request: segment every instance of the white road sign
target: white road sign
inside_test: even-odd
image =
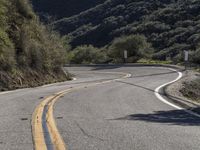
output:
[[[184,57],[185,55],[184,60],[187,61],[189,60],[189,52],[185,50],[184,53]]]
[[[128,53],[126,49],[124,52],[124,58],[127,59],[128,57]]]

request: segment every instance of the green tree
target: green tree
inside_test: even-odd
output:
[[[128,53],[129,61],[131,62],[135,62],[141,58],[146,57],[151,57],[151,54],[152,50],[151,46],[147,41],[145,37],[146,36],[140,35],[131,35],[129,36],[124,36],[117,38],[114,40],[109,48],[109,53],[110,57],[114,59],[116,61],[122,62],[124,57],[124,51],[125,49]]]

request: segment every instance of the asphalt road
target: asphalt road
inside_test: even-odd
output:
[[[41,102],[43,98],[63,90],[74,87],[85,86],[85,88],[73,91],[65,95],[56,102],[54,108],[54,116],[56,120],[57,126],[60,133],[69,150],[200,150],[200,118],[194,116],[187,113],[183,110],[178,110],[160,101],[155,95],[154,91],[158,86],[171,81],[177,78],[177,73],[165,68],[153,67],[126,67],[113,66],[109,67],[73,67],[67,68],[70,72],[76,74],[77,81],[70,81],[42,87],[19,90],[7,93],[0,93],[0,150],[30,150],[34,148],[32,137],[31,124],[32,114],[34,110]],[[91,84],[122,77],[118,72],[130,73],[133,77],[90,87],[86,87]]]

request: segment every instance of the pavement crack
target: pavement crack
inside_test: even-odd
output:
[[[75,121],[75,123],[79,129],[80,129],[83,134],[89,138],[96,139],[102,141],[106,141],[103,139],[89,134],[81,127],[79,123]]]

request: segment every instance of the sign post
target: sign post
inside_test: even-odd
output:
[[[187,50],[184,51],[184,56],[185,66],[185,70],[187,70],[187,67],[189,59],[189,51]]]
[[[128,57],[128,51],[126,50],[124,50],[124,62],[125,64]]]

